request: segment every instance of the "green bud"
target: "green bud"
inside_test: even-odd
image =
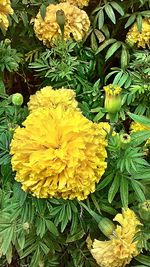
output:
[[[113,222],[109,219],[105,217],[101,219],[98,225],[99,228],[104,235],[108,237],[113,234],[114,229],[115,231],[115,226]]]
[[[64,35],[64,31],[65,19],[65,14],[63,10],[58,10],[56,13],[56,20],[60,28],[62,35],[63,36]]]
[[[28,230],[30,226],[28,222],[25,222],[25,224],[24,222],[22,226],[24,230]]]
[[[16,93],[12,95],[12,103],[17,106],[21,106],[23,103],[23,98],[22,94],[18,93]]]
[[[145,202],[139,204],[139,214],[141,218],[145,221],[150,222],[150,200],[146,200]]]
[[[9,45],[11,42],[11,40],[7,38],[4,40],[4,41],[6,45]]]
[[[112,113],[113,114],[118,112],[119,111],[120,111],[122,103],[121,96],[119,95],[107,95],[106,93],[105,102],[105,108],[108,113]]]
[[[120,143],[123,144],[127,144],[131,142],[131,136],[125,133],[121,133],[123,134],[120,134]]]

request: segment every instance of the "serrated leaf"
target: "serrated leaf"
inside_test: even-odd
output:
[[[143,264],[147,264],[145,265],[150,266],[150,256],[142,255],[138,255],[135,259],[139,262]]]
[[[48,220],[46,220],[46,225],[48,229],[53,235],[58,236],[59,234],[59,233],[56,226],[55,225],[52,221]]]
[[[122,44],[120,41],[119,41],[115,42],[115,43],[111,45],[111,48],[110,46],[106,54],[105,59],[106,61],[119,49]]]
[[[128,207],[128,180],[126,178],[122,177],[120,184],[120,193],[122,205],[125,209],[126,208]]]
[[[104,41],[104,43],[97,49],[96,54],[97,54],[107,47],[109,45],[115,42],[117,40],[115,39],[111,38],[113,39],[111,39]]]
[[[126,46],[123,45],[122,47],[121,58],[121,67],[124,71],[126,69],[129,63],[129,59],[130,55],[129,57],[129,52]]]
[[[129,27],[132,23],[133,25],[134,20],[135,22],[136,16],[135,14],[132,14],[127,21],[125,25],[125,28]]]
[[[112,203],[113,200],[115,196],[118,191],[120,184],[120,179],[118,175],[116,175],[110,188],[108,192],[108,202],[111,203]]]
[[[128,115],[136,122],[147,126],[150,127],[150,119],[143,116],[141,116],[128,112]]]
[[[146,198],[141,188],[140,184],[141,183],[134,180],[131,180],[132,188],[134,189],[135,193],[137,196],[138,200],[142,202],[146,201]]]
[[[106,4],[104,8],[107,15],[114,24],[116,24],[116,19],[115,14],[112,8],[109,4]]]
[[[101,29],[103,27],[104,23],[104,13],[102,8],[98,13],[98,28]]]
[[[124,11],[122,7],[121,8],[121,4],[120,6],[117,2],[114,1],[110,2],[110,3],[115,10],[119,13],[121,13],[119,14],[123,16],[124,15]]]

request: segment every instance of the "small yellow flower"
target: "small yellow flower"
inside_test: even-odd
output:
[[[56,17],[56,13],[60,10],[64,11],[65,18],[64,33],[64,39],[66,40],[74,38],[77,41],[81,41],[89,29],[90,25],[90,22],[88,16],[85,11],[81,10],[77,7],[69,4],[70,3],[61,3],[56,5],[50,4],[46,9],[46,14],[44,19],[41,17],[40,12],[37,15],[37,16],[34,21],[34,30],[37,37],[40,41],[43,41],[43,44],[49,47],[54,44],[55,40],[61,37],[61,30],[59,25],[57,22]]]
[[[89,0],[61,0],[61,2],[67,2],[72,5],[76,6],[80,8],[83,8],[84,6],[88,6],[89,2]]]
[[[90,193],[95,191],[95,184],[99,181],[105,170],[107,165],[105,161],[107,154],[106,149],[107,141],[105,140],[107,133],[104,129],[104,125],[94,123],[85,118],[80,111],[71,108],[65,109],[63,105],[59,105],[54,108],[39,108],[35,111],[31,112],[23,124],[23,128],[18,127],[15,132],[11,144],[12,166],[14,171],[16,171],[16,175],[15,179],[22,184],[22,189],[30,192],[35,196],[39,198],[58,197],[56,198],[72,199],[77,198],[79,201],[85,199]]]
[[[0,3],[0,28],[1,28],[6,31],[8,29],[9,23],[8,19],[8,15],[12,15],[13,13],[13,9],[11,8],[11,4],[10,0],[1,0]]]
[[[116,220],[119,224],[117,225],[115,230],[109,241],[100,241],[95,239],[93,243],[93,247],[91,250],[91,252],[97,263],[102,267],[123,267],[130,263],[133,257],[137,256],[140,252],[138,251],[137,246],[138,241],[134,241],[134,238],[137,232],[139,231],[138,226],[141,225],[140,221],[137,219],[135,213],[129,208],[126,210],[123,209],[122,214],[117,214],[114,219],[115,222]]]
[[[28,103],[28,107],[30,112],[31,112],[35,110],[36,112],[37,108],[44,108],[48,107],[51,108],[55,108],[59,105],[65,106],[64,107],[64,109],[66,109],[70,107],[76,109],[78,104],[75,98],[76,95],[74,91],[70,89],[67,89],[63,88],[54,90],[51,86],[47,86],[38,91],[37,91],[35,95],[30,96],[30,100]]]
[[[134,121],[131,125],[131,133],[137,132],[141,131],[150,130],[150,127],[146,126],[146,125],[135,122]],[[149,138],[146,143],[147,144],[149,145],[150,143],[150,138]]]
[[[143,19],[142,24],[142,30],[140,33],[138,30],[137,23],[134,23],[134,24],[130,29],[127,35],[127,39],[126,39],[128,43],[130,43],[134,45],[135,44],[137,44],[137,48],[138,47],[146,48],[146,44],[149,48],[150,46],[150,19]]]

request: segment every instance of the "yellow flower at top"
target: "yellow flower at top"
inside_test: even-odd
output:
[[[89,194],[95,191],[95,186],[99,181],[105,170],[107,165],[105,161],[107,156],[106,148],[107,144],[106,135],[107,137],[107,126],[104,124],[97,124],[90,121],[82,115],[82,113],[78,110],[70,108],[66,109],[63,105],[59,105],[54,108],[38,108],[27,117],[23,124],[23,128],[18,127],[15,132],[11,144],[11,148],[10,152],[12,156],[12,163],[13,171],[16,171],[16,175],[15,179],[22,184],[22,189],[31,193],[38,198],[47,198],[52,197],[68,199],[72,199],[76,198],[80,200],[86,199]]]
[[[130,29],[127,35],[127,39],[126,37],[127,42],[131,43],[132,44],[137,44],[137,48],[138,47],[146,48],[146,44],[149,48],[150,46],[150,20],[149,18],[147,19],[143,19],[142,22],[142,30],[140,33],[138,30],[137,23],[134,23],[134,24]]]
[[[131,133],[137,132],[141,131],[150,130],[150,127],[146,126],[146,125],[135,122],[131,123]],[[150,138],[149,138],[146,143],[146,144],[150,144]]]
[[[104,267],[123,267],[130,263],[133,257],[137,256],[140,252],[137,248],[138,241],[134,240],[135,236],[139,230],[138,226],[142,225],[141,224],[132,210],[128,208],[127,210],[123,209],[122,214],[118,214],[115,216],[114,221],[116,221],[120,224],[117,225],[115,230],[111,236],[109,241],[100,241],[95,239],[92,245],[91,252],[94,258],[99,265],[99,266]]]
[[[41,16],[40,11],[37,15],[37,16],[34,21],[34,30],[37,37],[40,41],[43,41],[43,44],[49,47],[54,44],[55,40],[61,37],[61,30],[59,24],[58,24],[56,19],[56,15],[58,11],[64,12],[65,19],[64,32],[64,39],[66,40],[74,38],[77,41],[81,41],[89,29],[90,25],[90,21],[85,11],[81,10],[77,7],[72,5],[66,2],[67,3],[60,3],[56,5],[52,4],[49,5],[46,9],[46,14],[44,20]]]
[[[62,105],[66,109],[70,107],[76,109],[78,104],[75,98],[76,95],[74,91],[70,89],[67,89],[63,88],[54,90],[51,86],[47,86],[38,91],[34,95],[30,96],[30,100],[28,103],[28,107],[30,112],[31,112],[38,109],[36,108],[44,108],[48,107],[51,108],[55,108],[59,105]]]
[[[108,85],[103,87],[104,90],[106,94],[110,95],[115,96],[121,93],[122,89],[117,85],[111,84]]]
[[[9,23],[8,19],[8,15],[12,15],[13,13],[13,9],[11,8],[11,4],[10,0],[1,0],[0,3],[0,28],[1,28],[6,31],[8,29]]]
[[[80,8],[83,8],[84,6],[88,6],[89,2],[89,0],[61,0],[61,2],[67,2],[72,5],[77,6]]]

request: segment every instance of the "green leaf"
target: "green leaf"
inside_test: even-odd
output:
[[[52,221],[48,220],[46,220],[46,225],[48,229],[53,235],[58,236],[59,234],[59,233],[56,226],[55,225]]]
[[[124,10],[121,6],[121,5],[114,1],[110,2],[110,3],[115,10],[119,13],[121,13],[119,14],[123,16],[124,14]]]
[[[12,224],[10,227],[6,228],[3,232],[3,241],[1,246],[1,250],[4,255],[5,255],[8,250],[10,245],[11,245],[12,239],[13,239],[14,227]]]
[[[120,41],[118,41],[113,44],[111,46],[108,50],[106,54],[105,59],[106,61],[119,49],[122,44]]]
[[[109,45],[117,41],[115,40],[117,39],[112,39],[114,38],[104,41],[104,43],[97,49],[96,54],[97,54],[107,47]]]
[[[138,255],[135,259],[139,262],[143,264],[147,264],[145,265],[150,266],[150,256],[142,255]]]
[[[101,29],[103,27],[104,23],[104,13],[102,8],[98,13],[98,28]]]
[[[43,3],[40,8],[40,14],[43,19],[44,20],[46,13],[46,7]]]
[[[116,23],[116,19],[115,14],[112,8],[109,4],[106,4],[104,8],[106,13],[110,19],[115,25]]]
[[[110,188],[108,192],[108,202],[111,203],[112,203],[113,200],[115,196],[118,191],[120,184],[120,177],[117,175],[116,175]]]
[[[141,190],[141,186],[140,182],[133,180],[131,180],[131,184],[133,189],[134,189],[135,193],[137,196],[138,200],[142,202],[146,201],[146,198],[144,194],[142,188]]]
[[[81,228],[78,232],[73,235],[69,235],[67,238],[66,243],[70,243],[76,241],[76,240],[80,240],[85,234],[85,231],[82,229]]]
[[[129,27],[132,23],[133,25],[134,20],[135,22],[136,16],[135,14],[132,14],[127,21],[125,25],[125,28]]]
[[[126,208],[128,207],[128,180],[124,177],[122,177],[120,184],[120,193],[122,205],[125,209]]]
[[[124,71],[126,69],[129,63],[129,56],[130,58],[129,52],[126,46],[123,45],[122,47],[121,58],[121,67]]]
[[[150,127],[150,119],[143,116],[141,116],[128,112],[129,117],[130,117],[135,121],[138,123],[143,124],[149,127]]]
[[[138,31],[141,33],[142,29],[142,16],[139,14],[138,14],[136,19]]]
[[[100,182],[97,187],[96,189],[97,191],[101,190],[107,186],[112,180],[114,176],[113,172],[108,175],[101,181]]]

